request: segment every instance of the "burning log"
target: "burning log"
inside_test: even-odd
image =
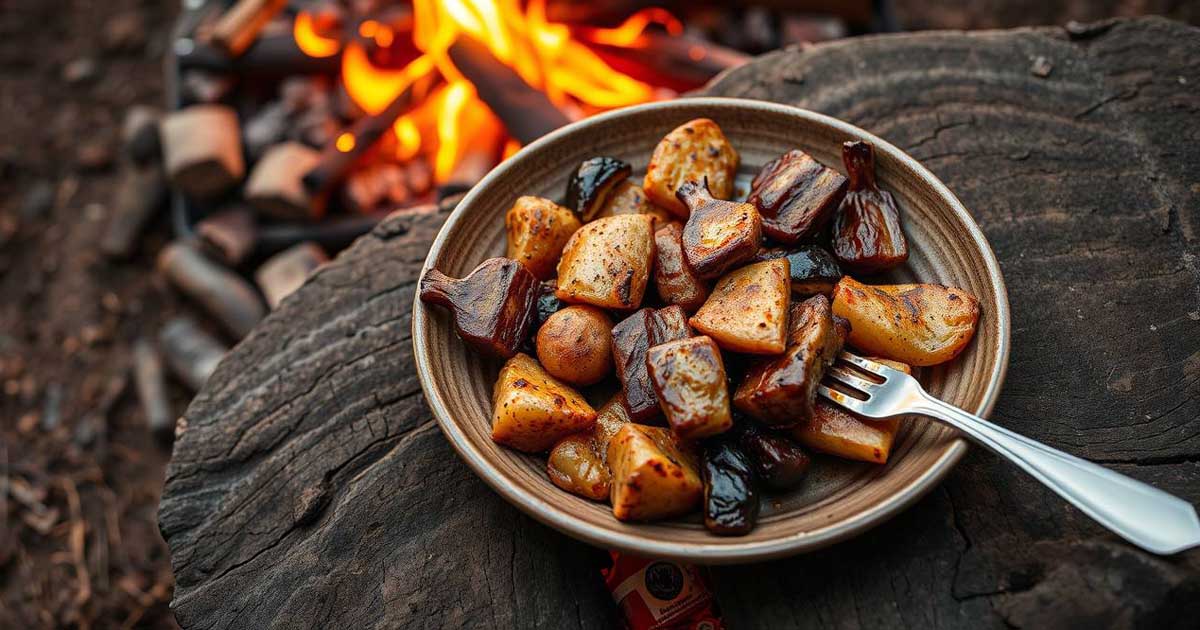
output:
[[[584,35],[584,43],[615,69],[635,78],[681,91],[693,89],[705,83],[721,72],[742,65],[749,60],[750,56],[700,38],[686,35],[675,36],[653,31],[644,32],[639,37],[637,46],[618,46],[594,42],[586,37],[588,29],[582,28],[578,31]]]
[[[466,35],[460,35],[447,51],[456,68],[474,84],[478,96],[504,124],[509,134],[523,144],[527,144],[551,131],[570,123],[568,117],[554,105],[544,93],[530,86],[512,69],[495,58],[484,44]]]
[[[398,164],[388,162],[371,165],[356,170],[349,175],[342,189],[343,203],[359,213],[369,213],[377,209],[382,205],[394,206],[408,201],[410,193],[404,168]]]
[[[146,418],[147,425],[154,436],[167,442],[174,432],[175,420],[168,395],[161,357],[157,348],[153,342],[145,338],[138,338],[133,347],[133,364],[134,378],[139,401]]]
[[[142,105],[136,105],[127,110],[122,126],[122,142],[125,152],[133,162],[139,165],[145,165],[158,159],[161,154],[161,147],[158,127],[163,114],[158,108]]]
[[[271,20],[278,13],[287,5],[287,0],[239,0],[235,5],[227,10],[217,21],[210,34],[211,41],[233,57],[238,57],[256,40],[260,32]]]
[[[200,199],[213,198],[233,188],[245,175],[237,114],[232,108],[218,105],[197,105],[173,112],[161,120],[160,129],[166,171],[171,182],[189,196]]]
[[[302,180],[307,173],[319,164],[321,156],[317,151],[297,142],[286,142],[274,146],[259,160],[244,189],[245,200],[265,214],[281,219],[316,220],[324,213],[324,196],[320,194],[310,194]]]
[[[216,46],[197,43],[175,56],[182,70],[201,70],[218,73],[234,73],[242,76],[261,77],[275,77],[301,75],[336,75],[341,67],[341,53],[320,58],[309,56],[300,49],[291,34],[260,35],[260,37],[237,58],[232,58]]]
[[[102,254],[111,259],[127,259],[136,247],[138,239],[148,224],[166,200],[168,191],[164,175],[160,166],[156,164],[138,166],[125,162],[112,204],[112,213],[98,243]]]
[[[474,140],[465,148],[466,152],[460,156],[446,182],[438,187],[439,200],[468,191],[499,163],[500,153],[499,137],[495,137],[493,143],[483,139]]]
[[[227,330],[239,339],[245,336],[265,314],[263,303],[254,288],[240,276],[210,260],[192,245],[176,241],[168,245],[161,253],[158,259],[158,267],[180,290],[200,304],[220,321]]]
[[[282,303],[283,299],[302,286],[312,271],[328,260],[328,255],[314,242],[303,242],[275,255],[260,266],[255,274],[256,281],[272,310],[276,309]]]
[[[353,124],[349,130],[340,134],[334,142],[328,144],[321,153],[319,162],[304,176],[303,181],[305,187],[312,196],[326,195],[380,139],[393,125],[398,118],[426,97],[440,79],[440,75],[431,67],[427,73],[415,79],[380,113],[363,117]]]
[[[234,207],[209,216],[199,222],[195,230],[199,244],[206,253],[231,268],[239,266],[253,252],[257,235],[257,227],[254,214],[244,207]]]
[[[229,349],[214,337],[206,332],[192,319],[185,317],[176,317],[168,322],[159,333],[159,347],[168,367],[176,377],[193,391],[199,391],[207,381]]]

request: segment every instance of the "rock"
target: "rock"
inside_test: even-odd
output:
[[[162,116],[162,112],[159,108],[143,105],[134,105],[127,110],[122,124],[122,142],[125,153],[137,164],[144,165],[160,157],[161,153],[160,139],[158,132],[158,123]]]
[[[1049,76],[1053,69],[1053,64],[1044,56],[1038,56],[1033,59],[1030,69],[1031,74],[1040,78],[1045,78]]]
[[[27,220],[35,220],[41,218],[49,213],[55,204],[56,188],[48,181],[42,180],[33,184],[25,194],[20,209],[21,217]]]
[[[63,66],[61,74],[63,80],[70,84],[76,85],[93,80],[99,75],[99,63],[93,58],[85,57],[72,60]]]
[[[140,11],[128,11],[111,16],[106,22],[103,31],[103,46],[105,51],[110,53],[129,52],[137,52],[145,46],[147,37],[145,21]]]

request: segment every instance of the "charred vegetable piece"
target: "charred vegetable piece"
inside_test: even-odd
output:
[[[578,433],[564,437],[551,449],[547,461],[547,473],[552,482],[560,488],[586,498],[597,501],[607,501],[610,490],[610,474],[607,466],[594,450],[592,436],[588,433]]]
[[[566,201],[568,206],[576,213],[583,222],[588,222],[597,217],[615,186],[628,178],[632,171],[630,165],[618,159],[609,157],[595,157],[583,161],[568,182]]]
[[[786,244],[795,244],[821,230],[837,208],[846,192],[847,180],[840,173],[821,164],[803,151],[792,150],[764,166],[752,182],[748,203],[753,204],[762,215],[763,231],[771,238]]]
[[[907,242],[902,229],[898,208],[892,194],[880,189],[876,184],[874,150],[872,144],[859,141],[843,143],[843,160],[849,176],[849,188],[835,216],[832,240],[834,254],[850,270],[859,273],[881,272],[903,264],[908,258]]]
[[[799,425],[791,431],[794,438],[806,446],[817,451],[849,459],[882,464],[887,462],[891,447],[899,428],[900,418],[878,420],[859,417],[834,404],[824,400],[817,400],[812,419],[807,423]],[[913,371],[907,364],[878,358],[872,359],[909,374]]]
[[[554,275],[557,262],[567,241],[582,225],[571,211],[547,199],[531,196],[521,196],[506,213],[505,223],[507,235],[507,246],[506,257],[522,262],[539,280],[546,280]]]
[[[568,306],[566,303],[559,299],[555,293],[557,288],[556,281],[552,280],[541,283],[539,289],[536,303],[535,322],[535,326],[539,328],[548,320],[550,316]]]
[[[591,429],[597,414],[577,391],[547,374],[534,359],[524,354],[518,354],[505,363],[494,389],[492,439],[496,442],[523,451],[533,453],[545,451],[567,435]]]
[[[789,297],[789,263],[785,258],[752,264],[729,273],[717,282],[709,298],[690,320],[691,325],[700,332],[713,338],[722,349],[751,354],[778,354],[786,350],[786,340]]]
[[[719,535],[744,535],[753,529],[759,512],[759,498],[754,472],[749,458],[730,441],[718,440],[705,447],[703,471],[705,512],[704,524],[709,531]]]
[[[608,448],[608,462],[612,473],[611,498],[614,516],[621,521],[642,521],[673,517],[688,513],[700,505],[703,494],[703,485],[697,468],[695,455],[682,449],[667,429],[630,423],[623,426],[612,439]]]
[[[692,329],[687,325],[686,316],[679,307],[671,307],[658,311],[648,308],[639,310],[612,328],[612,347],[615,366],[618,377],[622,384],[626,406],[632,420],[636,422],[646,422],[659,414],[659,404],[650,379],[646,361],[649,348],[655,345],[689,337]]]
[[[652,229],[652,218],[646,215],[622,215],[598,219],[585,225],[572,236],[565,247],[558,265],[558,287],[555,295],[566,302],[590,304],[604,308],[628,311],[636,309],[641,303],[651,272],[655,248]]]
[[[464,279],[454,279],[435,269],[429,269],[420,282],[420,297],[422,301],[446,307],[453,313],[457,333],[469,346],[481,353],[502,358],[509,358],[516,354],[523,342],[533,320],[539,288],[536,278],[520,263],[506,258],[494,258],[484,261]]]
[[[611,346],[612,321],[603,310],[590,306],[577,305],[568,307],[552,315],[537,332],[537,355],[544,369],[554,377],[576,386],[592,385],[602,380],[611,373],[613,365]]]
[[[734,403],[739,410],[768,425],[779,427],[789,427],[811,418],[816,395],[816,389],[827,368],[836,358],[841,346],[834,324],[828,299],[820,294],[792,307],[788,349],[782,356],[751,368],[735,392]]]
[[[658,296],[666,303],[678,305],[688,312],[693,312],[701,306],[707,297],[709,290],[707,285],[692,269],[688,263],[682,248],[682,230],[677,223],[671,223],[655,231],[656,252],[654,270],[654,279]]]
[[[688,181],[679,187],[677,194],[692,212],[682,232],[681,242],[687,263],[700,278],[714,278],[739,265],[754,258],[760,246],[762,226],[758,211],[752,205],[715,199],[709,194],[703,182]]]
[[[725,372],[719,347],[708,337],[701,336],[653,346],[649,350],[647,361],[650,377],[661,407],[673,432],[681,440],[693,440],[726,432],[732,425]]]
[[[819,294],[830,295],[834,287],[843,275],[834,257],[820,246],[814,245],[806,245],[793,250],[778,248],[762,249],[758,253],[755,259],[761,261],[787,257],[790,265],[791,289],[793,294],[804,297]]]
[[[934,284],[912,284],[867,286],[846,275],[835,287],[832,312],[850,321],[849,344],[863,351],[916,366],[930,366],[951,360],[963,350],[973,336],[980,314],[979,301],[963,290]]]
[[[805,478],[811,459],[793,440],[781,434],[763,430],[752,424],[746,424],[739,435],[739,444],[743,452],[748,455],[760,480],[775,489],[787,489],[795,487]],[[822,401],[815,403],[819,406]]]
[[[702,118],[690,121],[668,133],[655,148],[647,169],[643,184],[645,192],[652,202],[682,218],[688,217],[689,209],[676,195],[677,189],[687,181],[702,182],[707,181],[708,190],[718,199],[728,199],[732,196],[739,157],[716,123],[709,119]]]
[[[655,230],[673,220],[673,215],[667,211],[653,204],[647,197],[641,183],[627,179],[616,184],[613,190],[608,196],[606,201],[600,212],[595,218],[628,214],[642,214],[650,216],[654,219]]]

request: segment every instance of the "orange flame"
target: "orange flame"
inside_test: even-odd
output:
[[[666,10],[658,7],[651,7],[639,11],[628,18],[619,26],[607,29],[595,29],[591,31],[588,37],[591,41],[602,44],[628,47],[637,45],[642,34],[651,23],[657,23],[665,27],[668,33],[676,36],[683,33],[683,24]]]
[[[324,36],[319,33],[317,27],[318,16],[306,11],[302,11],[295,17],[293,28],[293,37],[298,47],[308,56],[318,58],[328,57],[337,53],[341,47],[340,41],[334,38]]]

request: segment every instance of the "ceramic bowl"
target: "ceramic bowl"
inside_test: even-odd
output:
[[[911,253],[907,265],[882,279],[891,282],[935,282],[967,289],[980,300],[982,313],[977,332],[967,349],[951,363],[919,371],[919,378],[932,395],[986,417],[998,396],[1007,366],[1010,323],[1006,292],[997,261],[979,228],[950,190],[916,161],[886,141],[850,124],[813,112],[765,102],[720,98],[695,98],[648,104],[605,113],[564,127],[532,143],[491,172],[465,198],[448,219],[429,252],[426,266],[460,278],[482,261],[505,253],[504,214],[519,195],[535,195],[562,201],[570,173],[586,158],[611,155],[630,163],[640,178],[657,142],[674,127],[699,116],[714,119],[740,154],[739,187],[743,195],[751,177],[768,161],[795,147],[804,150],[821,162],[842,171],[841,144],[848,140],[867,140],[876,146],[878,182],[897,198]],[[645,524],[618,522],[607,504],[592,502],[555,487],[546,476],[544,457],[527,455],[495,444],[490,438],[491,394],[501,363],[476,356],[456,337],[447,311],[414,301],[413,340],[419,376],[430,407],[455,450],[478,475],[508,501],[536,519],[571,536],[606,549],[706,563],[750,562],[810,551],[856,535],[898,513],[934,487],[966,452],[966,443],[950,429],[923,419],[905,420],[886,466],[816,456],[808,479],[798,490],[764,497],[757,527],[745,537],[718,537],[707,532],[698,516]]]

